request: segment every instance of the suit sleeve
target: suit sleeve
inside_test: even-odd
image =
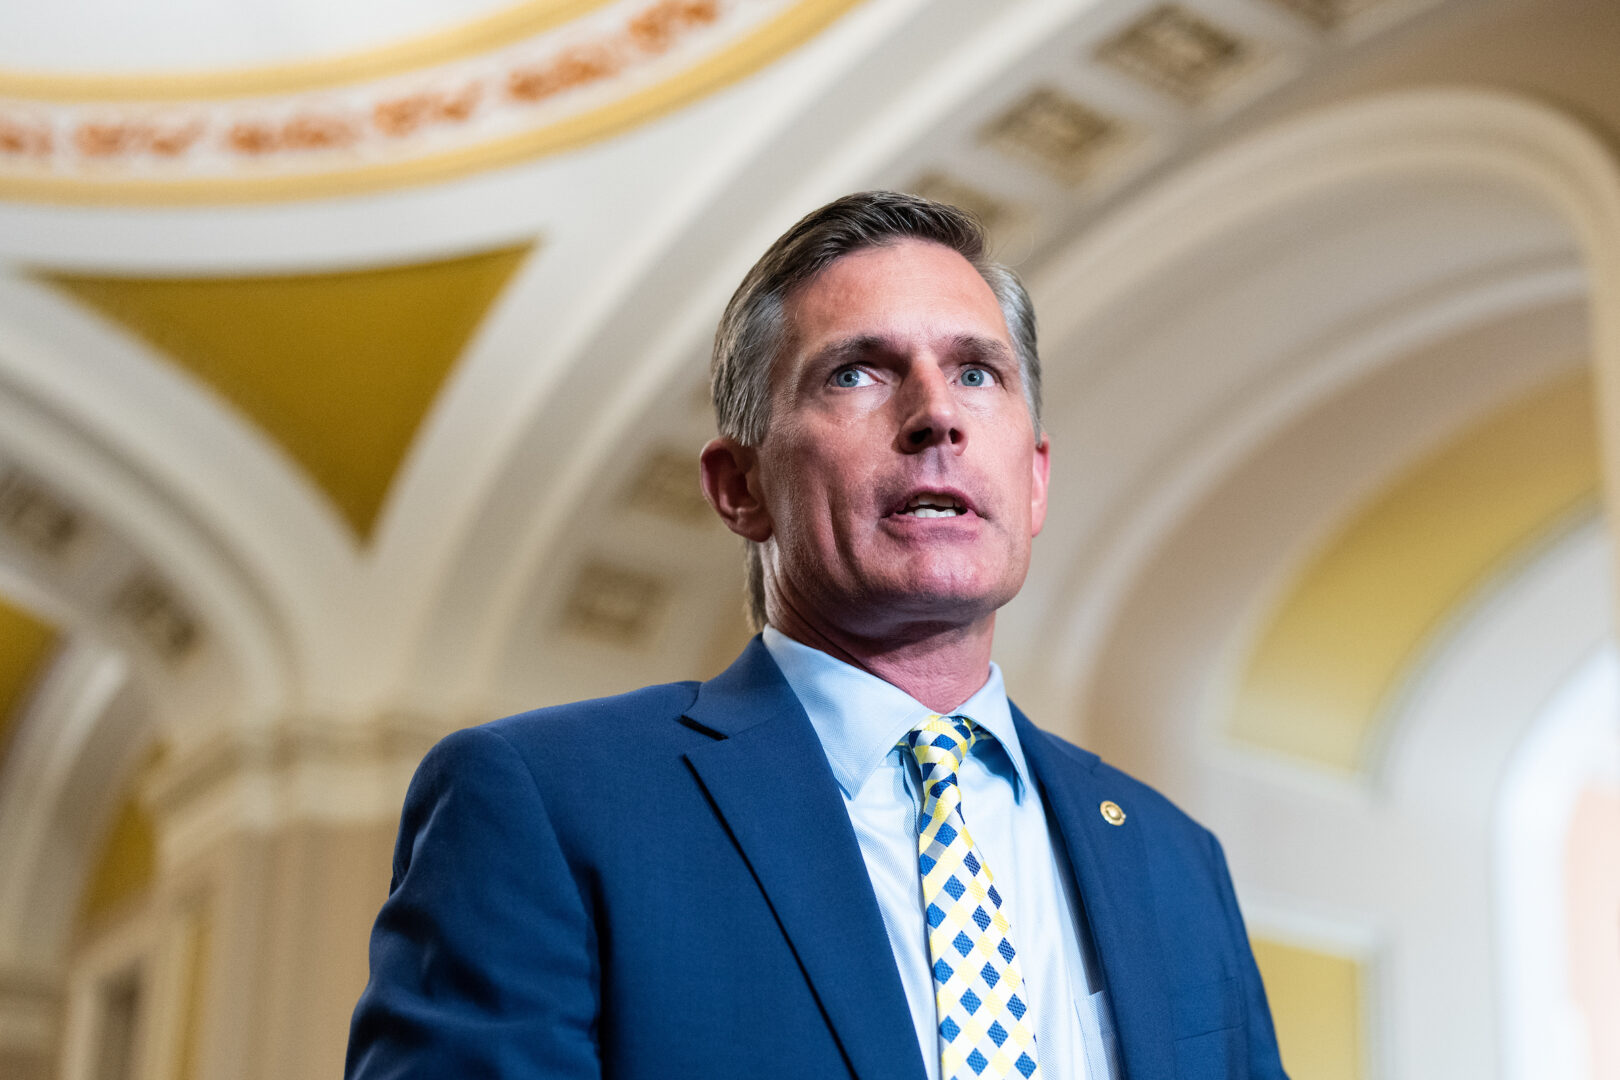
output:
[[[437,745],[420,765],[406,797],[389,896],[377,918],[370,942],[371,977],[353,1015],[345,1074],[349,1080],[405,1080],[409,1078],[598,1078],[602,1075],[596,1039],[599,979],[593,924],[530,769],[500,732],[478,728],[457,732]]]
[[[1246,1021],[1249,1059],[1245,1076],[1253,1080],[1289,1080],[1283,1069],[1267,998],[1237,901],[1222,847],[1213,834],[1206,833],[1218,880],[1224,915],[1238,956],[1240,984]]]

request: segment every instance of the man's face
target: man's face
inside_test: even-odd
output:
[[[789,299],[787,351],[773,372],[770,421],[753,476],[775,543],[766,549],[766,564],[779,598],[812,619],[829,619],[850,632],[880,635],[917,622],[962,625],[987,617],[1018,592],[1027,571],[1031,542],[1045,516],[1048,460],[1047,443],[1035,439],[1017,358],[999,304],[980,274],[960,254],[938,244],[905,241],[844,256]]]

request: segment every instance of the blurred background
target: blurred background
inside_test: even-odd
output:
[[[719,671],[745,641],[738,548],[698,496],[694,458],[713,426],[704,391],[708,342],[723,302],[768,241],[807,210],[850,189],[900,187],[969,207],[1031,286],[1041,318],[1055,494],[1028,585],[999,622],[998,655],[1014,698],[1040,722],[1158,785],[1223,838],[1295,1080],[1620,1078],[1620,670],[1614,646],[1616,545],[1602,513],[1620,494],[1620,7],[1598,0],[286,0],[74,1],[0,7],[0,1075],[10,1080],[298,1080],[337,1076],[407,778],[426,747],[451,729],[536,705]]]

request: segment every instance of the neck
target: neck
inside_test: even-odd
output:
[[[868,672],[902,690],[937,713],[948,713],[976,693],[988,678],[995,614],[966,626],[930,624],[913,625],[877,638],[800,618],[794,610],[778,608],[771,612],[770,624],[786,636]]]

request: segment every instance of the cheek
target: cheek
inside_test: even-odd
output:
[[[826,489],[827,466],[801,447],[791,447],[773,457],[768,475],[767,501],[779,534],[778,539],[799,539],[817,531],[817,524],[828,516],[826,508],[830,493]]]
[[[780,473],[784,495],[817,503],[836,505],[847,500],[872,468],[860,452],[859,441],[839,437],[843,432],[834,431],[817,438],[807,437],[790,443],[780,456]]]
[[[773,519],[787,531],[800,532],[804,543],[813,543],[815,538],[840,533],[870,515],[874,489],[882,469],[873,448],[881,438],[854,421],[830,422],[778,427],[761,458]]]

